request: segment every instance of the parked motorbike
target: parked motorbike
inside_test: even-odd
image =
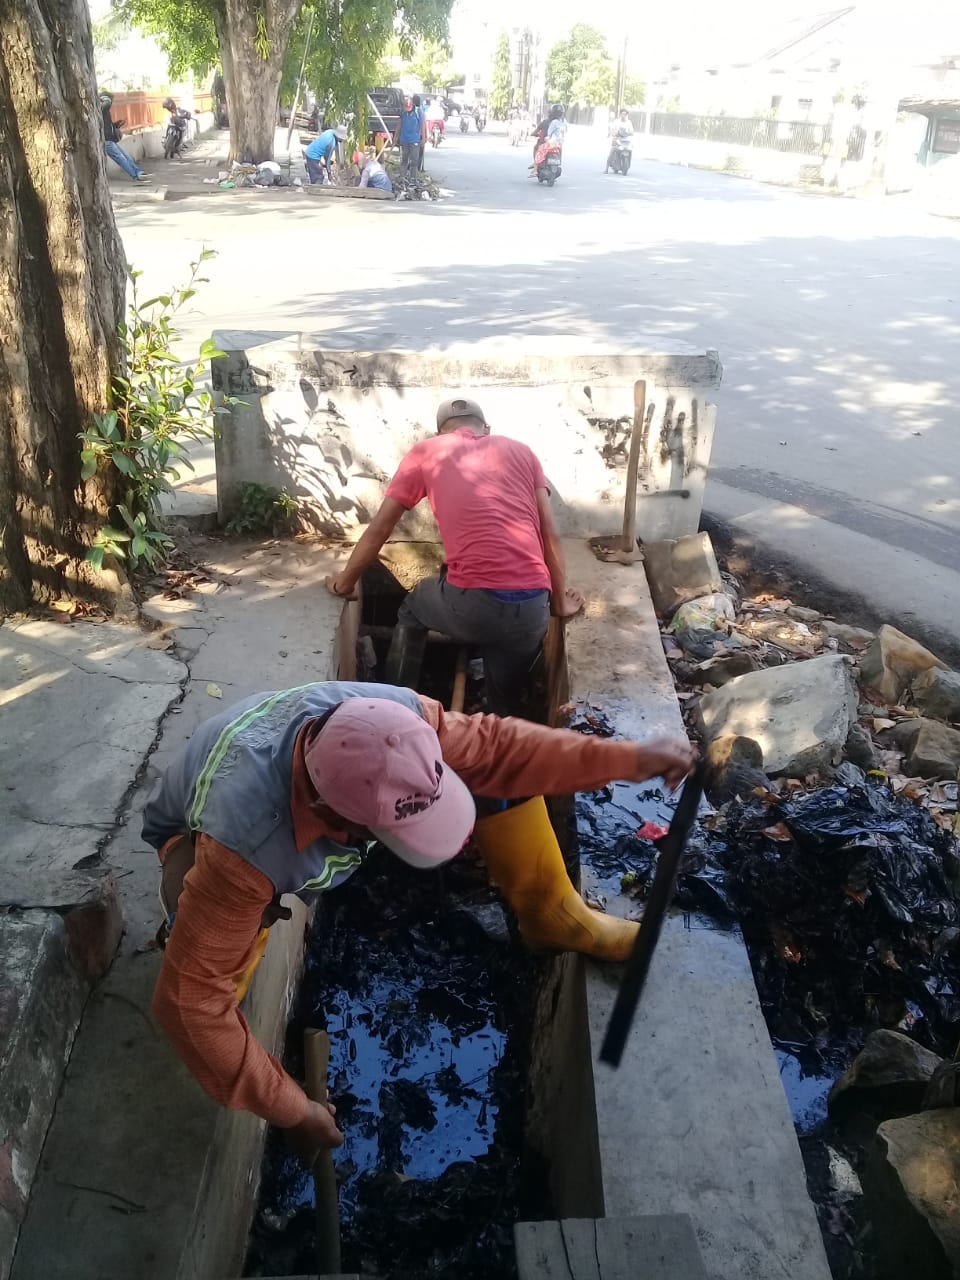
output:
[[[562,154],[560,145],[554,139],[546,139],[538,145],[534,159],[534,167],[539,184],[546,183],[550,188],[562,174]]]
[[[429,122],[429,135],[431,143],[434,147],[438,147],[443,138],[445,133],[444,122],[438,119]]]
[[[185,109],[177,107],[169,98],[163,105],[169,114],[168,121],[163,140],[163,150],[164,158],[169,159],[176,157],[182,157],[184,144],[186,138],[188,122],[192,118],[192,114]]]
[[[632,137],[624,137],[618,136],[612,139],[605,172],[612,168],[613,172],[625,176],[629,171],[632,158]]]

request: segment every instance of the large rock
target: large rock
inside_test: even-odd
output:
[[[861,677],[863,685],[877,690],[889,703],[898,702],[906,690],[921,673],[932,667],[943,668],[945,664],[919,643],[892,626],[884,625],[879,630],[876,637],[861,659]]]
[[[752,738],[761,748],[766,773],[798,777],[839,763],[858,706],[857,693],[849,660],[842,655],[830,655],[742,676],[702,698],[698,712],[705,735],[711,740],[730,734]]]
[[[960,1269],[960,1108],[924,1112],[880,1124],[864,1175],[863,1184],[876,1232],[885,1275],[913,1280],[954,1280]]]
[[[835,639],[840,643],[848,646],[853,649],[862,650],[872,643],[875,637],[873,632],[859,627],[823,620],[820,624],[821,632],[825,637]]]
[[[889,1113],[908,1112],[922,1108],[928,1084],[942,1059],[905,1035],[892,1030],[879,1029],[868,1036],[861,1051],[830,1091],[829,1100],[831,1108],[838,1109],[863,1103],[872,1109],[881,1108]]]
[[[931,666],[912,682],[911,689],[912,702],[927,716],[938,720],[960,722],[960,673]]]
[[[904,765],[906,772],[913,776],[953,780],[960,770],[960,732],[938,721],[925,718],[901,721],[893,732],[894,741],[906,754]]]
[[[882,762],[878,751],[869,732],[860,723],[853,723],[851,727],[845,744],[844,753],[848,760],[866,772],[879,768]]]
[[[679,539],[647,543],[643,545],[644,564],[655,608],[661,615],[669,616],[684,602],[722,590],[723,582],[709,535],[703,531]]]

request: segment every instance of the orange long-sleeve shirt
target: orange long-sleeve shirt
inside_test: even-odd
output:
[[[237,854],[201,832],[197,839],[195,864],[187,874],[153,999],[154,1014],[190,1071],[215,1101],[228,1107],[249,1110],[280,1127],[292,1127],[305,1117],[308,1101],[303,1091],[252,1035],[236,1000],[236,982],[250,961],[263,913],[276,893],[271,881]],[[612,780],[637,778],[637,744],[553,730],[522,720],[445,712],[437,702],[421,697],[425,717],[437,732],[444,760],[476,795],[515,799],[533,795],[559,795],[601,787]],[[311,807],[317,798],[302,758],[302,733],[295,752],[291,793],[291,811],[298,850],[323,835],[336,835]]]

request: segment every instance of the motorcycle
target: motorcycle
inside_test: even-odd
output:
[[[474,112],[474,121],[477,132],[481,132],[486,123],[486,117],[484,113],[480,111]]]
[[[562,155],[561,148],[555,139],[545,139],[538,145],[534,159],[534,166],[538,183],[546,183],[550,188],[562,174]]]
[[[469,129],[469,117],[467,113],[461,110],[459,121],[460,132],[466,134]]]
[[[429,122],[429,137],[432,145],[436,148],[442,140],[445,134],[445,129],[444,122],[438,119]]]
[[[192,117],[191,113],[185,109],[168,107],[169,117],[164,136],[163,147],[164,159],[170,159],[176,157],[182,157],[188,122]]]
[[[629,172],[632,156],[632,136],[617,136],[612,139],[605,172],[612,168],[614,173],[618,173],[624,176]]]

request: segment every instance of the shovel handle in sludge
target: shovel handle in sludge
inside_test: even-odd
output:
[[[626,964],[626,970],[614,1006],[600,1052],[600,1060],[615,1067],[619,1065],[625,1045],[646,980],[665,916],[674,894],[683,852],[697,814],[703,792],[704,776],[703,764],[698,764],[685,783],[668,831],[659,844],[659,853],[655,875],[632,954]]]
[[[317,1261],[319,1275],[334,1275],[341,1271],[340,1231],[337,1181],[332,1151],[326,1148],[319,1152],[313,1164],[317,1234]],[[327,1078],[330,1050],[330,1040],[326,1031],[311,1028],[304,1032],[306,1091],[311,1100],[325,1104],[328,1097]]]

